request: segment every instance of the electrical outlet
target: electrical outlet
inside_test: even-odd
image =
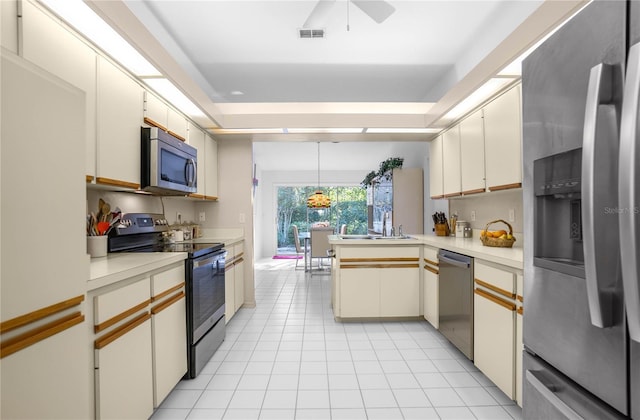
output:
[[[245,223],[245,214],[243,213],[239,213],[239,223]]]
[[[475,221],[476,219],[476,213],[474,209],[472,212],[471,210],[471,221]]]
[[[510,222],[514,222],[515,220],[515,210],[513,209],[509,209],[509,220]]]
[[[182,221],[182,216],[180,212],[176,212],[176,221],[177,223],[181,223]]]
[[[199,220],[200,222],[204,222],[206,218],[205,213],[206,212],[200,212],[199,215]]]

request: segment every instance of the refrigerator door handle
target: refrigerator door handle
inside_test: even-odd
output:
[[[617,185],[619,107],[622,91],[622,75],[619,66],[601,63],[591,69],[588,88],[584,123],[582,161],[582,187],[581,192],[582,206],[583,244],[587,295],[591,322],[595,327],[606,328],[615,324],[613,305],[616,293],[620,293],[616,284],[619,277],[619,248],[611,245],[618,243],[618,226],[617,217],[607,213],[607,208],[614,208],[618,205],[617,190],[610,185]]]
[[[534,371],[526,370],[525,377],[526,375],[526,381],[534,387],[543,397],[569,420],[582,420],[585,419],[563,401],[560,398],[557,394],[540,380],[536,375]]]
[[[640,44],[635,44],[629,49],[627,73],[624,90],[624,99],[622,109],[620,141],[619,188],[619,209],[620,219],[619,228],[622,275],[629,333],[631,339],[640,343],[640,290],[639,277],[640,271],[638,254],[639,228],[638,219],[640,211],[637,204],[640,193],[637,179],[639,175],[637,168],[640,150],[637,144],[639,138],[638,115],[640,97]]]

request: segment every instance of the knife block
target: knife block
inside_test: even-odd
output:
[[[449,236],[449,228],[447,223],[441,223],[439,224],[435,224],[435,230],[436,236]]]

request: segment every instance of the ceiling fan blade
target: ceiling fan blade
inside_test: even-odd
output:
[[[303,28],[320,28],[324,27],[327,21],[327,16],[329,12],[334,5],[336,0],[319,0],[303,25]]]
[[[386,1],[380,0],[351,0],[351,2],[378,23],[382,23],[390,16],[394,13],[395,9],[393,6]]]

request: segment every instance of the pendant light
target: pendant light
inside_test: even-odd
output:
[[[307,203],[307,208],[328,208],[332,205],[329,196],[323,194],[322,190],[320,190],[320,142],[317,142],[318,147],[317,160],[318,158],[317,173],[317,181],[318,179],[317,187],[317,191],[308,198]]]

